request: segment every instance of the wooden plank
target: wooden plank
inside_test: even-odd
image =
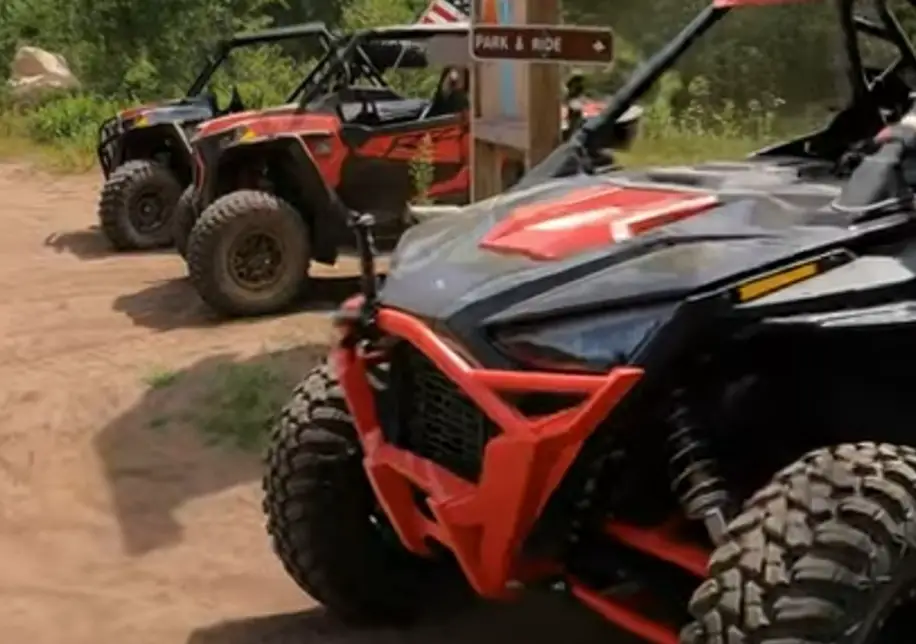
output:
[[[474,145],[471,198],[473,202],[480,201],[499,193],[501,180],[500,163],[500,157],[497,146],[485,141],[475,140]]]
[[[537,163],[553,150],[560,140],[562,95],[561,69],[559,64],[528,64],[524,62],[487,60],[474,62],[473,98],[474,116],[472,128],[473,145],[472,200],[477,201],[497,194],[505,188],[508,181],[522,169],[528,168]],[[509,6],[512,24],[558,25],[561,20],[561,0],[513,0]],[[497,21],[499,0],[475,0],[473,16],[476,29],[482,19],[493,27]],[[507,111],[505,104],[506,64],[511,65],[512,88],[508,90],[512,100]]]
[[[559,143],[561,135],[561,113],[563,94],[560,64],[548,65],[527,65],[529,77],[528,92],[528,142],[526,148],[526,165],[529,169],[546,157]],[[542,24],[559,24],[562,19],[561,0],[528,0],[527,17],[529,23]]]

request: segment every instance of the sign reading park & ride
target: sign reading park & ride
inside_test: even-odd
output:
[[[506,60],[534,62],[589,64],[603,65],[611,63],[614,57],[613,34],[610,29],[565,25],[503,25],[473,24],[471,38],[472,56],[479,61]]]

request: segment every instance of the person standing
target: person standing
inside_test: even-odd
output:
[[[570,75],[566,82],[566,93],[564,102],[564,106],[566,115],[565,124],[563,131],[563,140],[568,139],[571,133],[581,126],[585,119],[584,114],[585,82],[585,78],[584,74],[581,70],[575,69]]]

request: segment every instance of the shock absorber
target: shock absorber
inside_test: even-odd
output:
[[[674,411],[669,418],[672,431],[668,439],[670,449],[669,462],[672,490],[678,496],[683,510],[690,520],[702,520],[714,544],[721,543],[725,533],[731,501],[725,481],[719,472],[717,463],[700,428],[693,420],[691,410],[684,400],[682,392],[678,392]]]

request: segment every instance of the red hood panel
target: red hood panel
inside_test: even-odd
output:
[[[258,136],[267,136],[287,133],[320,132],[335,133],[339,128],[340,121],[336,116],[327,114],[287,112],[275,114],[262,114],[243,123]]]
[[[334,132],[338,129],[339,120],[336,116],[326,114],[298,113],[295,106],[266,111],[251,111],[234,114],[207,121],[198,127],[197,134],[199,138],[207,137],[231,129],[244,126],[250,129],[258,136],[264,136],[287,133],[292,134],[310,130],[316,130]]]
[[[698,191],[684,191],[643,187],[627,187],[610,184],[576,190],[555,200],[522,206],[511,212],[483,237],[480,243],[481,248],[497,252],[522,254],[537,260],[558,260],[580,253],[597,249],[705,211],[719,203],[715,195]]]
[[[251,110],[227,115],[211,119],[198,126],[196,133],[196,138],[203,138],[234,127],[239,122],[252,118],[258,114],[258,110]]]
[[[149,103],[125,109],[118,113],[118,117],[124,120],[128,120],[136,117],[146,111],[160,106],[163,103]]]

